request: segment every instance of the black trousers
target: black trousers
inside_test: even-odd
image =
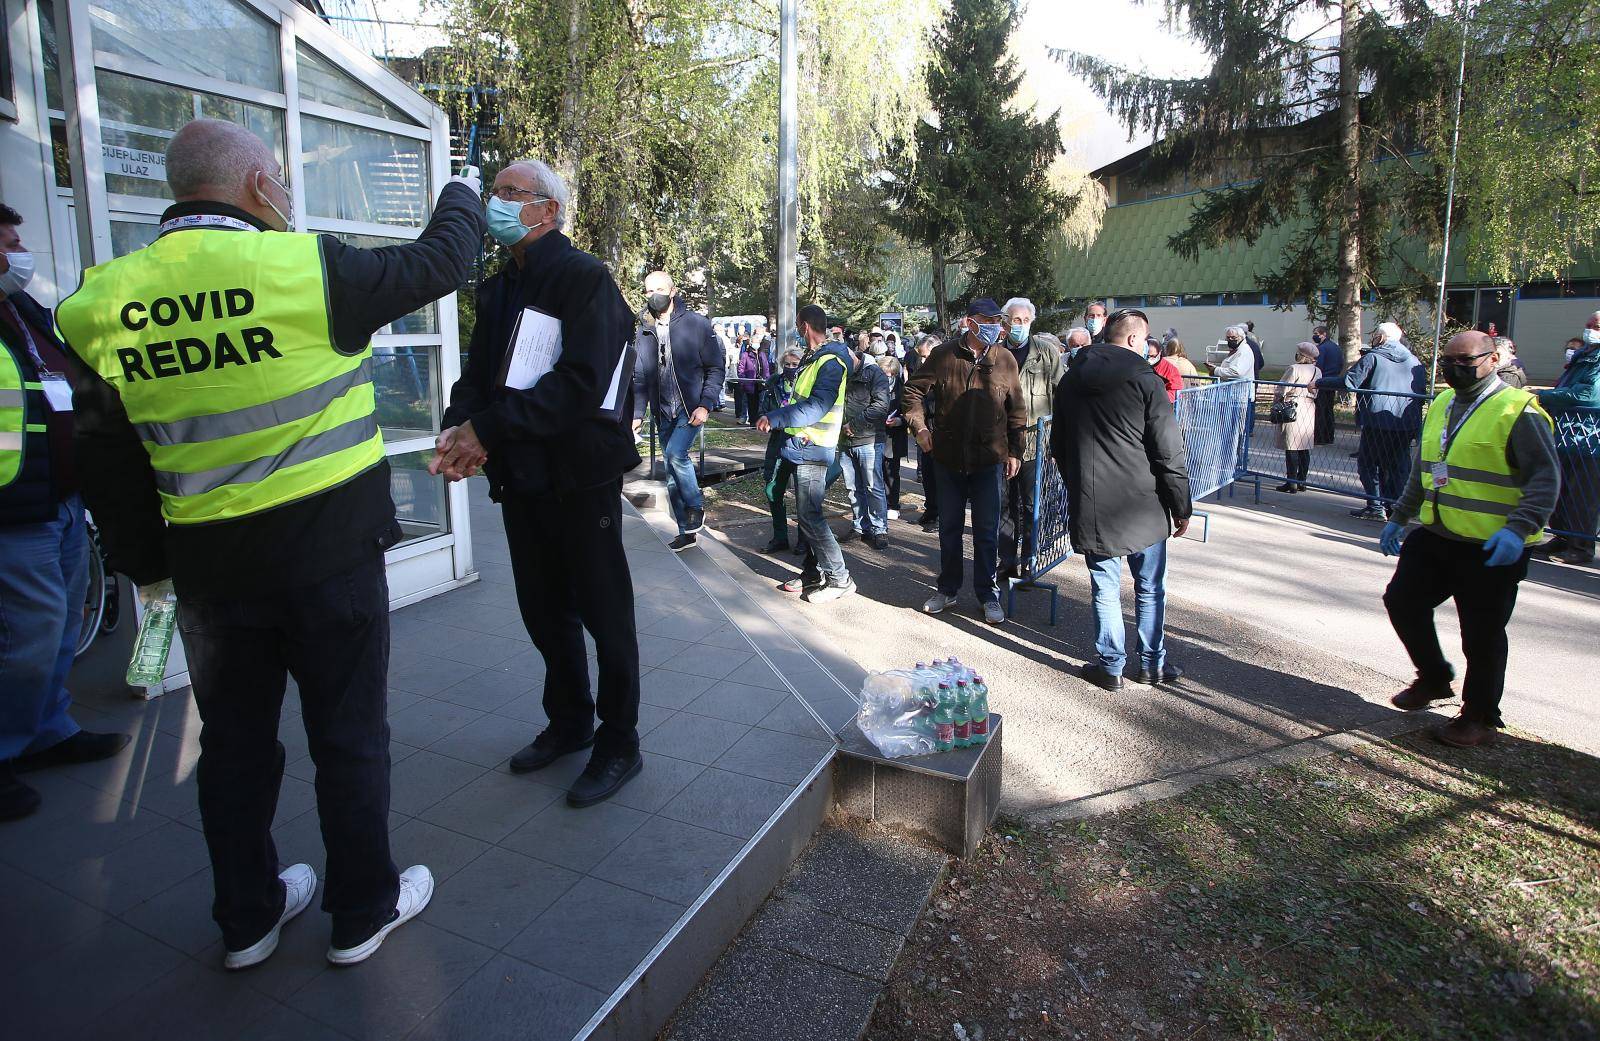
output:
[[[892,441],[887,445],[883,461],[883,476],[886,493],[886,502],[888,510],[900,510],[901,462],[903,455],[893,455],[894,446]]]
[[[1530,554],[1526,550],[1517,562],[1501,567],[1486,567],[1482,543],[1454,541],[1419,527],[1405,539],[1395,573],[1383,597],[1392,624],[1422,679],[1450,680],[1455,673],[1440,647],[1433,613],[1446,599],[1455,599],[1467,668],[1462,690],[1463,716],[1492,726],[1503,725],[1499,710],[1508,656],[1506,629],[1513,613],[1519,585],[1528,572]]]
[[[931,453],[924,451],[918,446],[918,475],[925,494],[925,504],[921,522],[925,524],[938,517],[937,477],[935,463]]]
[[[278,854],[270,831],[285,765],[285,751],[277,736],[287,674],[297,681],[310,754],[315,764],[317,805],[327,857],[322,909],[333,917],[335,932],[361,931],[386,919],[398,900],[398,875],[389,848],[390,758],[386,715],[389,644],[388,591],[382,555],[377,551],[360,566],[311,585],[268,596],[236,599],[179,599],[179,622],[202,726],[197,777],[202,824],[212,863],[215,891],[213,914],[230,948],[238,949],[258,941],[281,915],[284,901]]]
[[[1034,510],[1036,495],[1034,475],[1035,460],[1026,460],[1017,476],[1006,482],[999,527],[998,563],[1001,573],[1015,573],[1018,565],[1029,561],[1035,551]]]
[[[596,755],[630,755],[637,751],[640,672],[631,575],[622,539],[620,477],[602,485],[554,498],[528,499],[507,496],[502,507],[520,610],[528,632],[547,664],[542,705],[553,729],[579,740],[594,734]],[[583,632],[586,628],[595,641],[598,664],[598,697],[591,694]]]
[[[1315,401],[1314,443],[1320,445],[1333,443],[1335,439],[1335,412],[1337,392],[1330,388],[1322,388]]]
[[[1286,470],[1286,479],[1288,483],[1303,484],[1308,475],[1311,452],[1307,450],[1285,450]]]

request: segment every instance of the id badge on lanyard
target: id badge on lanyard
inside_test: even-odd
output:
[[[1493,383],[1488,387],[1470,405],[1465,412],[1452,428],[1446,416],[1446,422],[1440,429],[1440,459],[1430,464],[1430,472],[1434,489],[1440,488],[1448,484],[1448,465],[1446,461],[1450,445],[1480,405],[1504,387],[1503,383],[1497,376]]]
[[[36,367],[45,397],[52,412],[69,413],[73,411],[71,386],[62,373],[55,372],[48,367],[39,352],[29,328],[13,304],[8,299],[5,304],[23,336],[28,352]]]

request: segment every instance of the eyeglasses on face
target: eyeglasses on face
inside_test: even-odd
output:
[[[507,185],[492,188],[485,193],[485,197],[495,197],[507,202],[526,202],[548,201],[548,198],[537,192]]]

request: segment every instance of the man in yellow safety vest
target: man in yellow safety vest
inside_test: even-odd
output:
[[[244,127],[210,119],[187,123],[168,143],[165,168],[173,197],[153,244],[85,271],[82,286],[57,309],[57,324],[72,352],[77,408],[75,443],[83,494],[100,527],[113,566],[133,578],[146,602],[174,595],[199,718],[198,800],[215,881],[213,916],[223,932],[226,968],[248,968],[274,953],[282,926],[309,904],[318,879],[304,862],[281,872],[271,829],[287,755],[277,736],[287,676],[294,677],[316,777],[317,805],[328,859],[322,906],[333,918],[329,962],[358,963],[429,902],[434,882],[422,864],[398,873],[389,848],[388,609],[384,551],[401,539],[375,406],[372,334],[461,285],[479,249],[484,223],[475,174],[444,186],[428,225],[413,242],[359,249],[333,236],[295,232],[293,195],[271,147]]]
[[[1455,335],[1440,353],[1439,368],[1448,386],[1429,407],[1409,481],[1379,538],[1383,553],[1400,557],[1384,598],[1391,622],[1417,668],[1417,679],[1391,700],[1396,707],[1413,711],[1453,696],[1454,671],[1440,647],[1432,613],[1446,598],[1456,600],[1467,667],[1460,714],[1434,733],[1444,743],[1465,748],[1490,742],[1502,721],[1499,709],[1508,654],[1507,628],[1533,546],[1553,511],[1559,490],[1559,474],[1551,420],[1532,393],[1506,385],[1496,376],[1495,345],[1487,334],[1471,331]],[[1418,519],[1422,526],[1402,539],[1406,523]]]

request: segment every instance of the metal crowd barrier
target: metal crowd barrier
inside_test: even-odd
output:
[[[1068,528],[1067,492],[1050,450],[1051,417],[1045,416],[1027,430],[1025,436],[1034,456],[1022,475],[1034,483],[1032,530],[1034,534],[1032,552],[1028,552],[1026,544],[1020,547],[1016,560],[1026,565],[1027,578],[1012,583],[1008,591],[1007,617],[1014,613],[1016,592],[1020,588],[1043,588],[1050,592],[1050,624],[1056,624],[1059,591],[1054,583],[1041,581],[1042,577],[1073,553]]]

